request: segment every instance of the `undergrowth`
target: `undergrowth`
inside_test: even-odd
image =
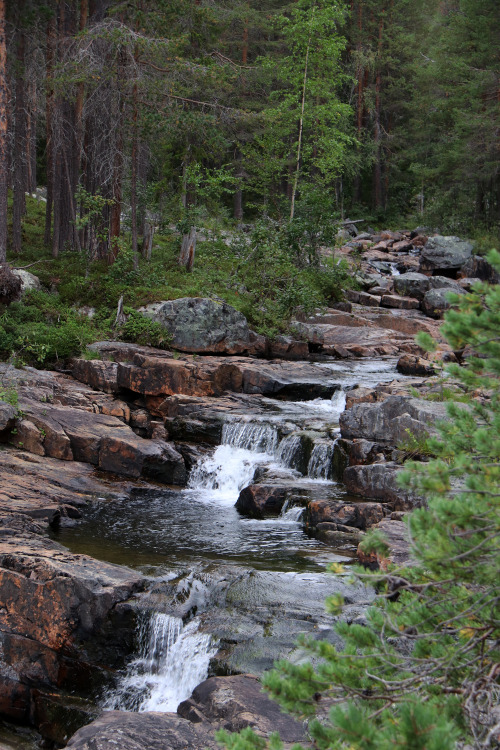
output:
[[[181,237],[175,232],[155,236],[151,262],[140,258],[139,268],[135,269],[131,250],[125,244],[113,266],[109,266],[103,261],[89,261],[85,254],[70,250],[53,259],[43,241],[45,204],[27,197],[27,214],[23,223],[23,250],[20,256],[9,255],[8,261],[15,267],[31,266],[27,269],[39,277],[44,291],[28,293],[22,300],[0,308],[0,357],[17,363],[45,367],[54,366],[67,358],[81,353],[89,343],[110,337],[165,348],[169,346],[168,336],[160,326],[141,316],[135,309],[150,303],[184,297],[209,297],[223,299],[245,315],[254,331],[271,337],[290,331],[290,319],[300,310],[306,313],[340,299],[342,289],[353,284],[346,265],[329,258],[322,263],[299,260],[290,245],[289,232],[263,222],[257,223],[250,234],[235,233],[231,240],[218,235],[198,242],[194,267],[191,273],[177,265]],[[122,327],[114,329],[117,305],[122,295],[128,319]]]

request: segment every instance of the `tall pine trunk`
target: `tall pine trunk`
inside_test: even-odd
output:
[[[14,185],[13,208],[13,251],[20,254],[22,248],[22,219],[24,215],[26,206],[25,191],[27,186],[26,171],[26,108],[25,85],[25,33],[21,26],[17,31],[16,37],[16,63],[15,106],[14,164]],[[19,23],[22,23],[23,2],[19,5]]]
[[[0,0],[0,264],[6,262],[7,240],[7,213],[8,161],[7,130],[7,111],[8,103],[7,80],[7,61],[5,17],[6,11],[6,5],[5,0]]]
[[[45,224],[44,241],[47,246],[51,245],[52,231],[52,220],[54,185],[54,158],[53,135],[54,98],[53,83],[54,64],[56,41],[56,19],[55,14],[47,22],[46,43],[46,119],[46,179],[47,183]]]
[[[378,38],[377,63],[375,86],[375,108],[374,131],[375,158],[374,167],[374,207],[377,209],[382,207],[382,159],[381,136],[381,83],[382,79],[381,68],[382,62],[381,57],[382,47],[384,16],[384,10],[382,10],[379,23]]]

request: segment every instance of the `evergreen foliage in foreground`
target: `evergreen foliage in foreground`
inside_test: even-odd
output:
[[[368,611],[366,625],[338,623],[337,630],[346,645],[341,652],[328,642],[304,639],[303,644],[312,656],[321,658],[320,667],[282,662],[262,680],[267,691],[291,714],[312,719],[308,727],[316,749],[343,748],[369,750],[409,749],[416,750],[450,750],[457,747],[498,748],[500,736],[499,562],[500,434],[500,287],[477,282],[472,293],[454,299],[457,309],[447,313],[443,330],[454,349],[470,346],[475,352],[464,367],[449,365],[448,372],[468,391],[469,403],[449,402],[449,420],[440,427],[441,438],[432,440],[435,459],[424,464],[407,464],[401,482],[426,494],[429,508],[414,510],[408,521],[416,565],[382,574],[357,573],[363,580],[379,587],[375,604]],[[220,731],[217,738],[230,750],[281,749],[278,736],[267,742],[248,729],[235,736]],[[376,535],[365,542],[365,549],[385,553],[383,541]],[[332,596],[326,605],[333,613],[341,613],[342,600]],[[500,254],[491,252],[489,260],[500,268]]]

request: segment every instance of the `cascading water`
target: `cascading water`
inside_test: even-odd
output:
[[[321,442],[315,443],[308,463],[307,472],[308,476],[313,479],[326,480],[331,479],[332,463],[336,441],[332,442]]]
[[[188,489],[210,491],[208,498],[220,502],[234,504],[241,489],[251,483],[258,466],[271,460],[278,444],[278,432],[273,426],[266,423],[242,421],[244,422],[228,422],[223,426],[222,443],[210,457],[206,457],[197,463],[191,473],[188,484]]]
[[[224,424],[222,435],[222,444],[244,449],[252,452],[273,454],[278,444],[278,432],[273,426],[266,423],[256,422],[229,422]]]
[[[175,711],[180,702],[190,696],[194,688],[207,677],[209,661],[217,652],[210,635],[199,632],[196,618],[184,627],[180,618],[157,612],[152,614],[143,612],[139,629],[139,656],[131,662],[112,694],[107,696],[102,704],[105,709],[142,711]]]

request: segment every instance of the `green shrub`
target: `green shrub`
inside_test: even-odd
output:
[[[125,308],[124,311],[127,316],[127,321],[119,328],[119,336],[122,340],[138,344],[151,346],[162,349],[169,349],[172,338],[166,329],[160,324],[151,320],[139,312],[130,308]]]

